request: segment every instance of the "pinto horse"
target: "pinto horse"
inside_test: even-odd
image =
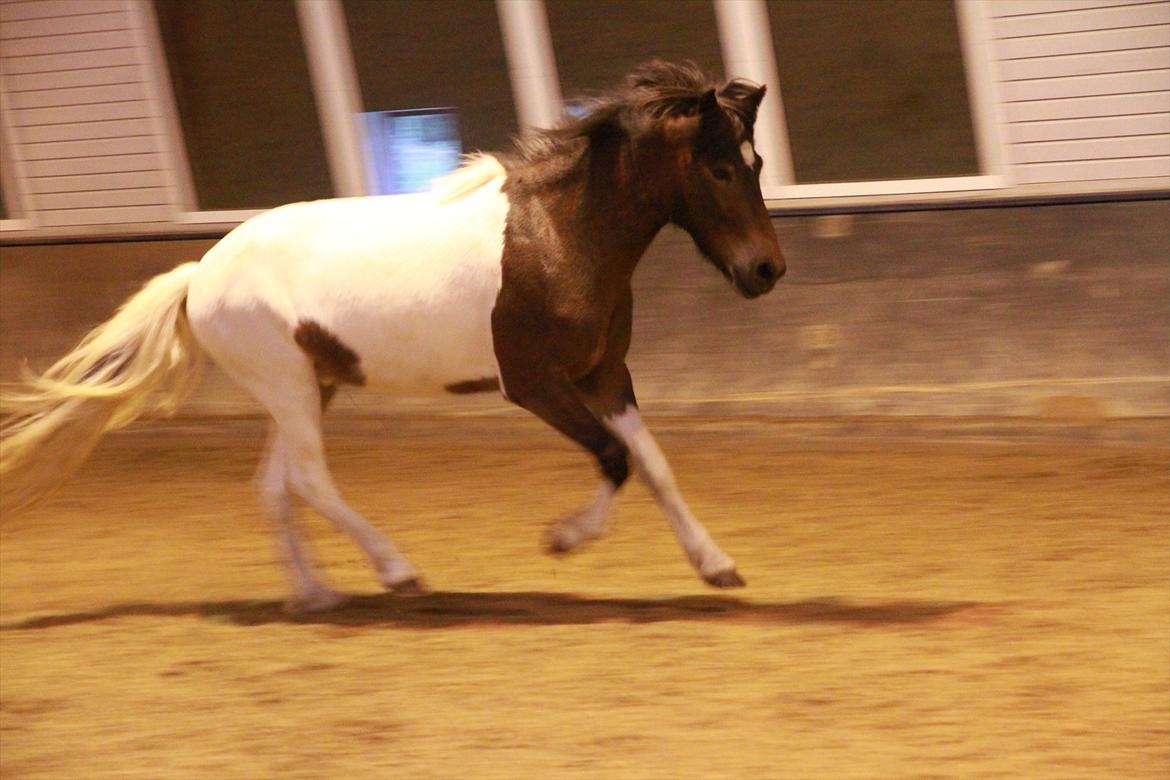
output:
[[[631,337],[632,273],[654,236],[669,222],[689,232],[703,255],[748,299],[770,291],[786,268],[762,198],[752,128],[766,88],[738,79],[716,86],[694,67],[654,61],[632,72],[624,88],[599,99],[583,117],[519,140],[511,153],[475,156],[425,194],[334,199],[287,205],[256,216],[234,229],[201,259],[155,278],[46,373],[8,395],[0,464],[3,506],[16,509],[47,494],[88,456],[102,434],[147,414],[168,412],[186,397],[205,353],[264,406],[271,418],[269,442],[256,478],[262,506],[273,522],[292,585],[292,609],[327,609],[343,599],[317,576],[292,521],[293,495],[298,496],[361,545],[383,585],[400,593],[422,590],[420,574],[394,544],[344,501],[327,470],[321,416],[339,385],[367,385],[402,394],[496,390],[590,451],[600,467],[601,483],[591,504],[550,526],[546,539],[551,551],[564,552],[601,535],[616,492],[628,478],[631,457],[701,578],[715,587],[743,586],[735,565],[688,509],[662,452],[642,422],[625,360]]]

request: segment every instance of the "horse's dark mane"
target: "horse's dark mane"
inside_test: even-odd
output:
[[[719,86],[691,62],[677,64],[654,60],[639,66],[627,77],[625,87],[583,100],[585,113],[551,129],[535,130],[515,139],[512,152],[499,155],[506,168],[524,167],[543,163],[558,163],[550,173],[567,173],[583,158],[592,139],[624,130],[632,137],[650,124],[668,117],[694,114],[704,93]],[[719,102],[741,129],[754,121],[754,110],[749,117],[744,96],[757,86],[745,80],[735,78],[719,89]]]

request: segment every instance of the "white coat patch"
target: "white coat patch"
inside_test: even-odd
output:
[[[495,157],[483,156],[438,184],[433,192],[410,195],[349,198],[293,204],[267,212],[243,224],[206,254],[189,294],[189,312],[197,322],[212,316],[225,321],[225,311],[269,310],[291,330],[303,319],[318,323],[356,353],[369,386],[406,394],[443,393],[446,385],[498,376],[490,319],[501,286],[504,233],[509,204],[501,189],[506,173]]]

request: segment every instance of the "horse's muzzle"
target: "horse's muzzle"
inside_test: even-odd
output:
[[[745,266],[735,266],[732,271],[732,280],[735,287],[745,298],[752,299],[760,296],[770,291],[787,270],[783,258],[778,261],[768,257],[761,257],[754,260]]]

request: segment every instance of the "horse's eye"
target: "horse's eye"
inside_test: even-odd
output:
[[[712,175],[718,180],[724,182],[730,182],[734,176],[728,167],[720,166],[712,169]]]

